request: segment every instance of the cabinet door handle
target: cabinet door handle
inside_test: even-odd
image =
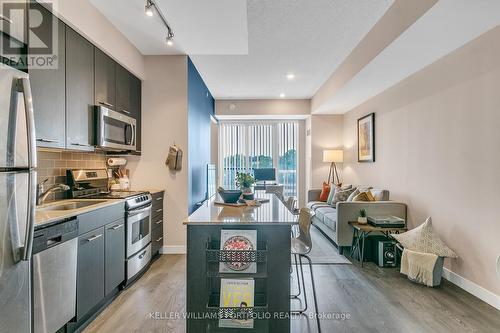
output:
[[[131,114],[132,113],[124,109],[121,110],[121,111],[127,114]]]
[[[100,235],[95,235],[87,239],[88,242],[91,242],[103,236],[101,235],[103,234],[98,234]]]
[[[38,142],[51,143],[59,143],[59,141],[46,139],[42,138],[36,139]]]
[[[161,219],[156,222],[155,221],[155,225],[156,223],[157,225],[162,223],[164,221]]]
[[[125,225],[123,224],[118,224],[120,225],[116,225],[110,228],[110,229],[117,230],[123,227]]]
[[[155,241],[157,242],[160,242],[163,238],[163,236],[159,238]]]
[[[146,250],[144,250],[144,252],[140,254],[138,258],[141,259],[145,256],[146,252]]]
[[[99,100],[99,104],[101,104],[105,106],[112,107],[113,107],[115,106],[111,104],[106,102],[100,101]]]
[[[157,209],[156,212],[160,212],[164,210],[160,208],[161,209]]]
[[[5,21],[11,24],[14,22],[9,18],[1,14],[0,15],[0,21]]]
[[[93,146],[88,144],[76,143],[72,142],[71,145],[85,147],[91,147]]]
[[[155,201],[159,201],[163,199],[162,197],[159,197],[155,199],[157,200]]]

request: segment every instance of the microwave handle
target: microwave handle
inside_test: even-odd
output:
[[[132,134],[132,136],[131,145],[135,145],[136,141],[136,125],[131,124]]]
[[[98,111],[98,119],[97,123],[98,131],[98,146],[103,146],[104,144],[105,138],[105,130],[103,125],[104,123],[104,114],[101,108],[99,108]]]

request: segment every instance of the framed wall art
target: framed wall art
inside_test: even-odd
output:
[[[375,115],[376,114],[372,113],[358,119],[358,162],[375,162]]]

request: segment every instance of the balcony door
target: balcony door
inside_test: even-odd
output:
[[[298,167],[299,125],[298,121],[267,121],[251,122],[221,121],[219,140],[219,169],[222,186],[226,188],[235,188],[235,178],[237,172],[252,172],[257,168],[275,168],[277,182],[284,186],[284,197],[292,196],[297,197]]]

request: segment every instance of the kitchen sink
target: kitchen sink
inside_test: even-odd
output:
[[[69,201],[38,208],[39,211],[65,211],[78,209],[94,205],[100,204],[106,202],[106,200],[90,200],[86,201]]]

